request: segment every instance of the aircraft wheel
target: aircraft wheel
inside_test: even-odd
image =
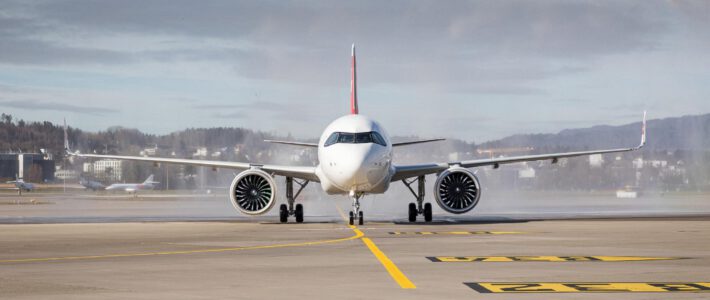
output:
[[[431,222],[432,220],[432,207],[431,203],[425,203],[424,210],[424,214],[425,222]]]
[[[288,218],[288,212],[287,205],[285,204],[281,204],[279,210],[280,223],[286,223]]]
[[[359,212],[358,223],[359,225],[363,225],[364,221],[364,215],[362,211]]]
[[[303,207],[301,204],[297,204],[295,208],[295,214],[296,222],[298,223],[302,223],[304,219],[304,214]]]
[[[408,216],[409,222],[416,222],[417,213],[416,204],[414,203],[410,203],[408,207]]]
[[[354,215],[352,211],[349,214],[349,225],[354,225]]]

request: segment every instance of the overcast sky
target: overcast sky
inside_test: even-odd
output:
[[[392,135],[419,135],[425,137],[451,137],[480,142],[516,133],[543,133],[602,124],[622,124],[640,120],[642,110],[647,109],[651,118],[710,113],[710,1],[299,1],[196,1],[192,0],[122,1],[0,1],[0,111],[25,119],[59,121],[65,116],[72,126],[95,131],[115,125],[137,128],[150,133],[165,133],[191,127],[235,126],[315,138],[330,121],[349,112],[350,44],[357,43],[360,112],[379,120]]]

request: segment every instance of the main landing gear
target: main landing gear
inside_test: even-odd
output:
[[[352,210],[349,214],[349,223],[350,225],[354,225],[354,220],[357,219],[358,221],[358,225],[363,225],[364,221],[364,215],[362,211],[360,211],[360,204],[359,200],[363,195],[362,193],[358,193],[354,191],[350,191],[350,196],[353,201],[352,208]]]
[[[280,222],[284,223],[288,222],[288,216],[294,215],[297,223],[302,223],[304,219],[304,212],[302,204],[296,204],[294,207],[295,197],[296,199],[309,182],[308,180],[301,181],[295,180],[291,177],[286,177],[286,196],[288,204],[281,204],[279,210],[279,214]],[[300,186],[294,196],[293,189],[293,184],[294,182]]]
[[[419,176],[415,179],[410,180],[404,179],[402,181],[407,187],[416,199],[417,203],[409,203],[408,210],[408,220],[411,222],[416,222],[417,216],[421,214],[424,215],[425,222],[432,222],[432,207],[431,203],[423,203],[425,194],[425,176]],[[418,192],[414,191],[411,186],[414,182],[418,182]]]

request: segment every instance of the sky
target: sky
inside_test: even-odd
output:
[[[0,111],[27,120],[60,122],[64,117],[71,126],[94,132],[118,125],[160,135],[190,127],[242,127],[305,139],[318,137],[327,123],[349,112],[350,46],[357,43],[359,112],[377,120],[393,135],[457,138],[478,143],[518,133],[553,133],[565,129],[607,124],[617,125],[640,121],[644,109],[652,119],[710,112],[710,1],[232,1],[152,0],[132,1],[0,1]]]

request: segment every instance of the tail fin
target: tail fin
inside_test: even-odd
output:
[[[351,114],[358,114],[357,91],[357,83],[356,66],[356,62],[355,45],[353,42],[352,47],[352,54],[351,77]]]
[[[154,176],[152,173],[144,182],[144,184],[154,183],[153,182]]]

